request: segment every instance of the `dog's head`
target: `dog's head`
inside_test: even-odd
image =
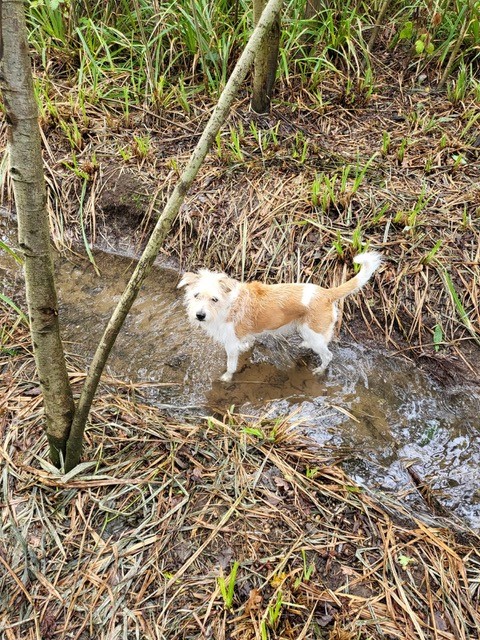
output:
[[[230,278],[224,273],[213,272],[208,270],[201,270],[197,273],[187,272],[182,276],[177,288],[185,287],[185,299],[189,318],[194,323],[210,323],[215,321],[219,316],[226,315],[232,301],[232,295],[238,286],[238,282]]]

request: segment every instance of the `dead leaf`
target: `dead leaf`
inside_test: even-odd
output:
[[[250,592],[248,601],[245,606],[245,615],[251,615],[251,613],[259,609],[262,602],[263,598],[258,589],[252,588]]]
[[[197,481],[201,479],[202,479],[203,475],[202,467],[196,466],[191,473],[192,479]]]
[[[275,476],[273,479],[274,483],[278,488],[283,490],[286,491],[290,491],[291,489],[291,485],[283,478],[279,476]]]
[[[442,631],[446,631],[450,628],[449,627],[442,616],[438,611],[435,611],[434,614],[435,622],[435,626],[437,630]]]

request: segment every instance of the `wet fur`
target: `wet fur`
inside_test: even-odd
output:
[[[281,284],[267,285],[260,282],[240,283],[223,273],[201,270],[197,273],[186,272],[177,287],[185,287],[185,299],[188,315],[192,323],[199,325],[214,339],[225,347],[227,355],[227,369],[220,379],[229,382],[237,369],[239,355],[250,348],[259,334],[297,331],[303,339],[303,346],[310,348],[321,357],[321,365],[312,372],[319,374],[324,372],[333,357],[327,346],[332,338],[337,315],[336,302],[362,288],[381,263],[381,256],[375,252],[368,252],[358,256],[353,260],[362,267],[356,276],[337,287],[327,289],[311,284]]]

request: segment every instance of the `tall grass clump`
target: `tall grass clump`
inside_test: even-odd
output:
[[[182,0],[166,2],[157,0],[86,0],[81,3],[70,0],[37,0],[29,4],[28,15],[31,43],[37,54],[38,64],[52,77],[66,79],[77,88],[80,98],[95,104],[105,99],[111,108],[126,108],[125,102],[164,108],[171,106],[172,101],[182,106],[195,92],[202,91],[214,98],[225,83],[234,62],[245,43],[252,21],[252,2],[248,0]],[[327,73],[333,73],[343,80],[346,101],[352,101],[359,93],[369,95],[373,90],[371,50],[374,45],[398,49],[410,56],[412,72],[428,64],[437,65],[441,83],[461,64],[469,65],[479,56],[480,26],[480,3],[476,0],[459,0],[431,3],[426,0],[372,3],[361,0],[334,0],[328,3],[318,3],[318,12],[305,18],[305,4],[291,0],[286,4],[282,17],[282,41],[279,70],[281,79],[289,83],[293,74],[309,87],[318,85]]]
[[[173,87],[183,86],[186,90],[191,86],[200,87],[208,93],[220,91],[239,52],[245,44],[248,34],[247,22],[249,6],[241,2],[238,10],[228,1],[214,2],[207,0],[181,0],[177,2],[159,2],[155,0],[144,0],[111,2],[89,1],[77,3],[72,0],[45,0],[31,4],[29,14],[30,40],[43,67],[75,80],[78,90],[88,92],[92,100],[104,99],[120,105],[125,103],[125,86],[130,94],[129,99],[155,106],[167,96]]]

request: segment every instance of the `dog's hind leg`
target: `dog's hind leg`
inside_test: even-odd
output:
[[[322,363],[321,365],[313,370],[313,374],[321,374],[325,371],[334,356],[328,348],[328,342],[323,335],[314,331],[306,325],[299,326],[299,332],[303,340],[302,346],[304,346],[311,349],[320,356]]]

